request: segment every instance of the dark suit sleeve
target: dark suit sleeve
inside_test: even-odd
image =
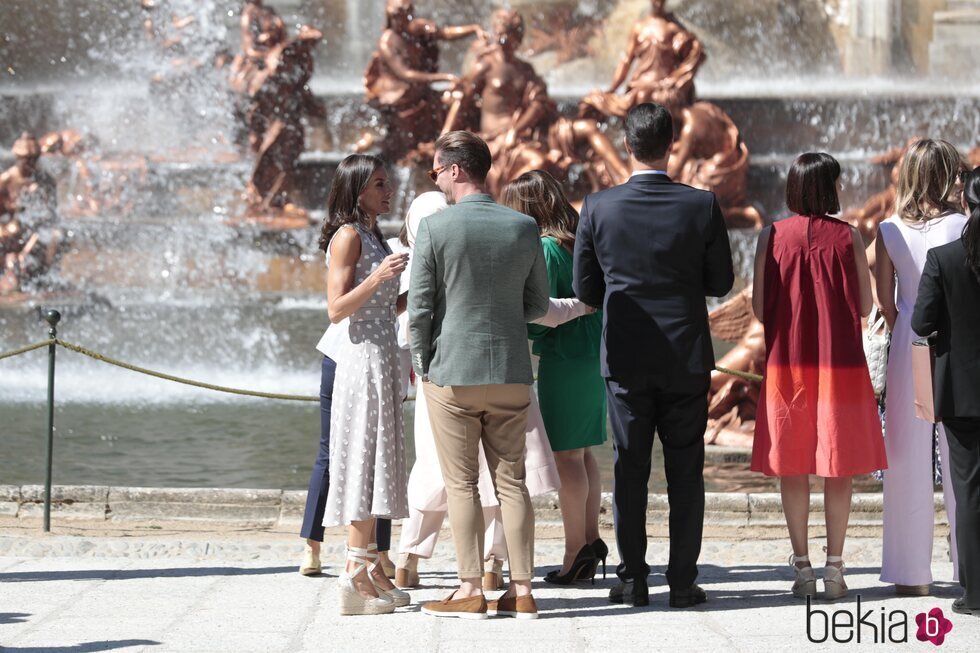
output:
[[[705,256],[703,266],[703,276],[704,292],[706,296],[721,297],[727,294],[733,287],[735,277],[730,243],[726,223],[716,197],[712,193],[711,216],[708,230]]]
[[[409,314],[409,330],[412,364],[417,375],[421,376],[427,373],[432,356],[432,345],[431,341],[434,305],[437,283],[433,250],[427,221],[423,220],[419,225],[412,257],[412,267],[407,310]]]
[[[945,308],[945,299],[939,262],[935,250],[931,249],[927,252],[927,257],[919,285],[917,298],[911,320],[911,325],[914,332],[919,335],[924,337],[936,332],[939,326],[940,316]]]
[[[524,293],[524,307],[525,321],[530,322],[544,316],[547,312],[550,304],[549,297],[549,279],[543,249],[535,227],[531,232],[535,241],[535,258],[529,275],[525,282]]]
[[[573,273],[573,289],[577,297],[584,303],[596,308],[602,308],[605,295],[605,282],[603,272],[597,258],[595,247],[591,209],[589,205],[589,197],[585,197],[579,223],[577,228],[574,252]]]

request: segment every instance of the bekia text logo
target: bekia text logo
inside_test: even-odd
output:
[[[952,622],[945,617],[941,609],[937,607],[932,609],[927,613],[919,613],[915,618],[918,628],[916,635],[916,639],[923,642],[927,641],[937,646],[943,645],[946,635],[952,630],[953,626]]]
[[[885,606],[863,610],[861,596],[857,595],[854,607],[829,611],[813,607],[809,595],[806,600],[807,616],[806,635],[811,643],[825,643],[829,640],[841,644],[852,643],[907,643],[909,639],[909,615],[903,610],[886,610]],[[915,622],[917,626],[916,639],[938,646],[943,644],[953,625],[944,615],[939,607],[915,616]]]

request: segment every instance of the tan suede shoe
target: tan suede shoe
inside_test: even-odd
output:
[[[431,602],[423,605],[421,609],[423,613],[438,617],[456,617],[466,619],[487,619],[487,603],[484,596],[472,597],[452,600],[452,593],[447,598],[441,601]]]
[[[538,612],[535,600],[531,595],[517,597],[502,597],[499,599],[488,602],[487,607],[487,614],[490,616],[507,616],[514,617],[518,619],[538,619]]]

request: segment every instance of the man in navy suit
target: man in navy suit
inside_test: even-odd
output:
[[[689,607],[706,601],[705,592],[695,584],[703,527],[704,503],[703,462],[709,381],[714,359],[704,296],[722,297],[732,289],[734,276],[730,245],[722,212],[714,194],[672,182],[665,172],[673,137],[672,117],[665,107],[647,102],[631,109],[626,118],[626,145],[633,171],[627,183],[588,196],[583,205],[575,245],[573,288],[581,301],[603,310],[604,324],[600,364],[606,381],[615,452],[614,512],[617,541],[622,561],[616,570],[621,581],[610,593],[610,602],[641,606],[649,603],[647,580],[650,568],[645,562],[647,493],[654,433],[658,433],[663,444],[669,505],[670,556],[667,571],[671,607]]]

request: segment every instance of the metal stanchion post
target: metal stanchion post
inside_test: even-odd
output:
[[[48,390],[47,405],[48,411],[47,434],[46,469],[43,528],[44,532],[50,532],[51,492],[52,486],[53,450],[54,418],[54,392],[56,344],[52,342],[49,346],[48,367]],[[49,337],[53,340],[57,337],[57,325],[61,318],[60,312],[52,309],[45,312],[44,316],[49,325]]]

